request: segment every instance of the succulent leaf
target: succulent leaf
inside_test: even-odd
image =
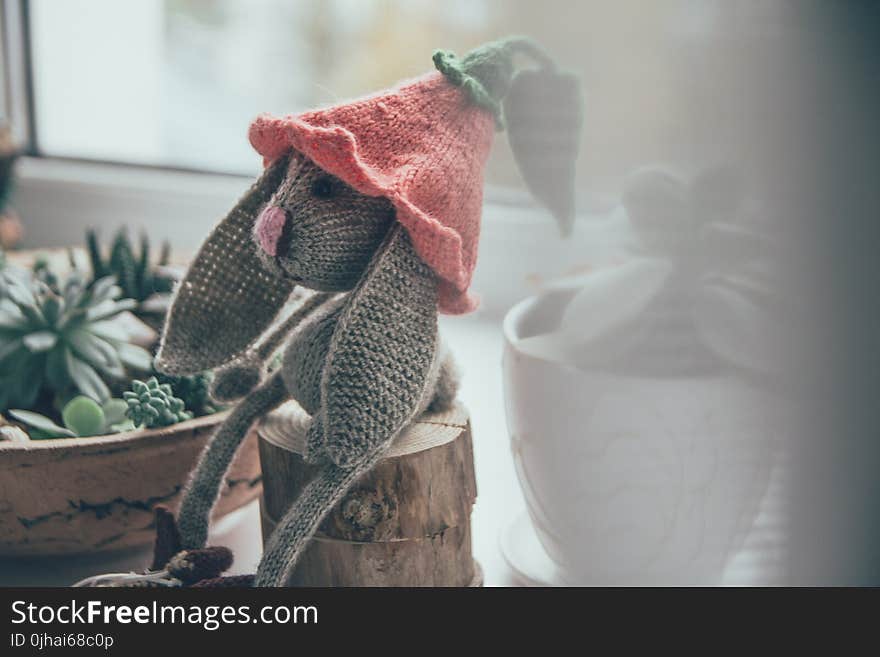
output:
[[[63,427],[58,425],[50,418],[32,411],[17,409],[10,411],[11,416],[30,427],[29,434],[31,439],[38,439],[72,437],[90,437],[132,429],[131,422],[125,418],[126,403],[120,399],[110,399],[102,405],[87,397],[81,395],[75,397],[64,406],[62,413]]]
[[[218,408],[213,402],[210,395],[210,389],[212,381],[211,373],[204,373],[188,376],[171,376],[160,373],[156,375],[159,382],[169,384],[177,397],[183,400],[186,408],[196,416],[202,416],[217,412]]]
[[[75,433],[69,429],[60,426],[55,423],[49,418],[38,413],[20,409],[13,409],[9,411],[9,415],[23,423],[49,435],[44,437],[76,437]],[[32,433],[30,437],[35,437]]]
[[[77,396],[65,405],[62,414],[64,425],[78,436],[93,436],[103,434],[106,424],[104,410],[93,399],[83,396]]]
[[[162,244],[160,255],[158,262],[158,266],[166,266],[170,263],[171,247],[170,243],[166,239]]]
[[[176,279],[163,267],[168,264],[170,246],[167,242],[163,243],[159,260],[155,265],[150,262],[151,249],[148,237],[142,233],[137,255],[126,230],[121,230],[115,236],[109,248],[109,254],[106,260],[102,257],[100,244],[94,231],[87,231],[86,240],[92,266],[93,277],[89,287],[94,287],[101,278],[111,275],[122,289],[121,296],[132,299],[139,305],[158,292],[170,292]]]
[[[106,423],[112,426],[124,423],[127,419],[127,404],[123,399],[114,398],[108,400],[101,406],[104,413]]]
[[[33,332],[21,339],[24,344],[32,353],[37,353],[47,351],[57,344],[58,335],[48,330]]]
[[[135,301],[119,298],[121,290],[112,277],[102,278],[90,289],[85,286],[83,277],[75,271],[53,289],[28,272],[26,277],[10,279],[11,294],[0,300],[0,391],[0,412],[10,406],[28,407],[44,392],[47,399],[66,400],[79,393],[101,402],[109,398],[109,388],[105,379],[123,379],[127,377],[126,368],[149,370],[151,358],[147,352],[129,343],[129,332],[117,321],[120,313],[135,306]]]
[[[70,375],[76,387],[87,396],[99,401],[103,401],[110,397],[110,393],[109,389],[94,368],[82,360],[78,358],[67,348],[65,351],[65,364]]]
[[[172,425],[192,418],[193,414],[185,409],[185,403],[180,399],[174,396],[170,385],[159,383],[155,376],[144,382],[136,380],[132,382],[132,390],[122,394],[128,406],[127,415],[136,425],[151,428]]]
[[[122,312],[133,310],[137,307],[137,303],[132,299],[115,300],[109,299],[100,302],[86,311],[86,318],[91,322],[98,321],[112,317]]]
[[[701,351],[712,361],[698,357],[700,367],[715,367],[719,363],[731,364],[743,370],[768,374],[778,373],[787,356],[783,318],[786,314],[785,284],[772,265],[780,260],[781,245],[766,214],[769,208],[750,195],[739,172],[729,167],[714,167],[699,174],[690,184],[677,175],[661,168],[640,169],[627,177],[621,201],[638,242],[635,253],[667,261],[672,269],[665,281],[655,276],[656,286],[645,299],[644,309],[615,330],[621,335],[630,328],[652,321],[666,327],[641,340],[641,351],[630,349],[646,362],[669,347],[663,341],[674,331],[677,342],[695,347],[688,350],[676,347],[681,354],[694,355]],[[621,308],[640,296],[636,279],[618,290],[606,289],[616,297],[609,302]],[[589,313],[603,317],[603,304],[584,296],[579,320],[589,328]],[[590,276],[601,282],[599,275]]]
[[[136,345],[125,343],[117,344],[118,355],[123,364],[131,369],[146,372],[150,371],[152,367],[153,357],[148,351]]]
[[[110,342],[118,342],[127,343],[129,336],[129,332],[122,326],[116,322],[105,320],[94,322],[90,325],[91,333]]]
[[[98,279],[107,275],[107,270],[102,258],[96,232],[93,228],[86,231],[86,242],[94,279]]]

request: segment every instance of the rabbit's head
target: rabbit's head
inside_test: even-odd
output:
[[[351,290],[362,277],[372,257],[382,242],[394,220],[393,205],[383,197],[370,197],[358,192],[338,178],[326,173],[307,158],[295,152],[289,158],[285,177],[258,217],[253,233],[259,257],[267,270],[309,289],[332,292]]]

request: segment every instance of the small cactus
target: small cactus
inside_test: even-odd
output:
[[[128,406],[127,417],[133,421],[136,426],[150,428],[167,426],[193,418],[193,414],[185,409],[184,401],[174,396],[171,386],[167,384],[160,384],[154,376],[145,381],[132,380],[132,390],[122,394]]]

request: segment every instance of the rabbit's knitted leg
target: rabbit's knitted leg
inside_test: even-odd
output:
[[[341,468],[333,464],[326,464],[306,487],[283,517],[265,546],[263,558],[258,567],[254,587],[279,587],[285,585],[301,554],[325,517],[342,498],[352,485],[378,461],[384,451],[382,447],[352,468]]]
[[[178,524],[183,549],[203,548],[206,541],[211,511],[217,499],[224,477],[239,446],[253,423],[262,415],[281,404],[289,397],[280,374],[274,374],[262,385],[237,404],[207,444],[187,485],[178,516]]]

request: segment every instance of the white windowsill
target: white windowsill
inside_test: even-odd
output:
[[[82,244],[85,228],[98,226],[106,236],[124,225],[136,233],[143,230],[156,242],[169,237],[176,253],[191,254],[214,225],[254,181],[245,177],[49,158],[23,158],[19,163],[13,204],[25,224],[24,248],[48,248]],[[579,218],[573,237],[561,240],[554,221],[545,211],[534,206],[523,191],[491,187],[486,190],[479,261],[471,288],[482,298],[480,315],[499,319],[513,303],[535,292],[540,281],[588,263],[594,266],[618,257],[626,239],[625,228],[611,215],[585,215]]]

